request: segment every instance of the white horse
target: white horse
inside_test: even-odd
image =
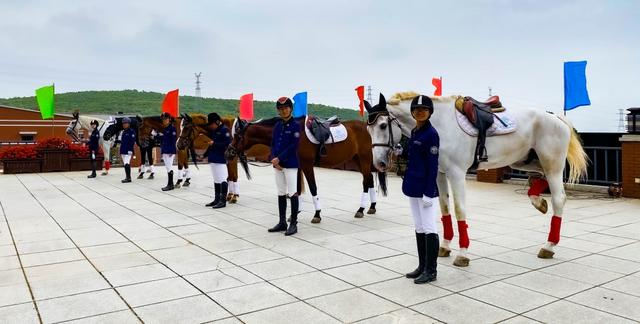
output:
[[[538,173],[546,177],[546,181],[542,179],[535,180],[529,193],[533,205],[544,213],[546,209],[546,201],[539,197],[542,191],[549,187],[552,196],[551,200],[554,213],[548,239],[537,255],[541,258],[552,258],[554,246],[558,244],[560,237],[560,224],[566,197],[563,184],[563,172],[566,159],[570,168],[568,183],[575,183],[586,174],[588,160],[578,137],[570,123],[560,116],[538,110],[508,107],[507,112],[517,125],[516,130],[508,134],[488,137],[486,143],[488,162],[481,162],[476,169],[492,169],[509,166],[515,169]],[[444,233],[439,255],[443,257],[448,257],[451,251],[449,247],[453,234],[449,203],[449,184],[453,197],[455,214],[458,224],[460,251],[454,262],[455,266],[468,266],[467,250],[469,245],[466,220],[467,216],[465,205],[465,178],[467,171],[473,164],[477,138],[469,135],[462,130],[457,121],[455,103],[459,96],[433,97],[434,111],[430,119],[440,137],[438,185]],[[366,103],[370,117],[368,129],[373,141],[374,166],[383,172],[390,166],[392,157],[392,147],[399,143],[402,135],[410,137],[415,124],[410,112],[411,99],[419,94],[412,92],[395,94],[389,102],[390,110],[381,94],[379,104],[373,107]],[[538,155],[535,159],[530,159],[532,150]]]
[[[73,119],[69,123],[66,132],[69,135],[75,140],[78,141],[79,139],[77,133],[80,128],[83,128],[91,131],[91,127],[90,122],[95,119],[99,122],[98,128],[100,133],[100,137],[99,144],[102,148],[104,155],[104,170],[101,175],[107,175],[109,171],[111,162],[110,159],[110,150],[114,143],[114,139],[113,138],[107,141],[104,140],[104,134],[107,128],[113,121],[109,120],[105,121],[105,120],[88,116],[80,116],[78,112],[73,112]]]

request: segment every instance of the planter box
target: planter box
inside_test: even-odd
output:
[[[71,152],[67,150],[57,149],[43,149],[38,151],[43,155],[43,161],[42,170],[43,172],[60,171],[69,171],[69,160]]]
[[[69,170],[72,171],[81,171],[90,170],[92,169],[91,160],[90,158],[72,158],[70,159],[69,160]],[[96,167],[97,169],[101,168],[104,158],[102,157],[97,157],[96,160]]]
[[[4,174],[29,173],[38,173],[42,171],[42,165],[43,159],[39,158],[35,159],[5,160],[2,161],[3,165],[3,170]]]
[[[509,173],[509,167],[504,167],[502,168],[485,170],[477,169],[477,182],[498,183],[502,183],[505,174]]]

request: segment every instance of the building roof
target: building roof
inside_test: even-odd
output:
[[[0,104],[0,109],[4,108],[7,109],[12,109],[30,112],[39,114],[41,112],[38,110],[10,106]],[[61,113],[55,113],[54,116],[56,116],[72,118],[73,116],[69,114]]]

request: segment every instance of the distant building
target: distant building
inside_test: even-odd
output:
[[[56,113],[54,120],[42,120],[40,111],[22,108],[0,105],[0,145],[8,145],[22,143],[32,143],[40,139],[52,137],[69,137],[66,133],[66,129],[73,116],[66,114],[60,114]]]

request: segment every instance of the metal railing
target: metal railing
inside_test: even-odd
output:
[[[612,184],[621,182],[622,159],[621,158],[621,147],[584,146],[584,149],[589,159],[586,178],[580,180],[580,183],[584,184],[608,186]],[[512,170],[506,174],[513,178],[527,178],[527,172],[510,169]],[[565,182],[568,178],[568,164],[566,164],[563,175]]]

